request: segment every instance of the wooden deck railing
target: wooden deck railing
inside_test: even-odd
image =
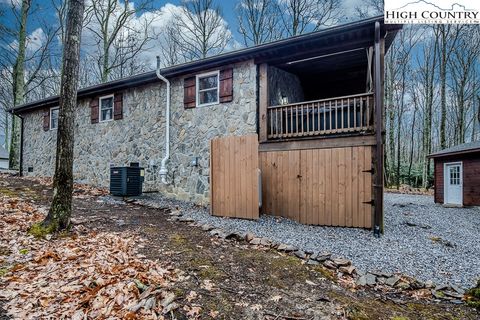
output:
[[[274,106],[267,107],[267,135],[268,139],[275,139],[295,137],[315,136],[346,133],[353,132],[363,132],[373,130],[373,112],[374,108],[373,97],[373,93],[360,94],[326,99]]]

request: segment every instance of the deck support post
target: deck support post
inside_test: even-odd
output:
[[[268,64],[264,63],[259,65],[259,114],[258,118],[259,124],[259,143],[267,141],[267,126],[268,122],[267,117],[267,110],[269,102],[268,99]]]
[[[380,24],[377,20],[375,24],[375,69],[374,82],[375,104],[375,113],[374,117],[375,129],[375,138],[376,142],[375,151],[375,158],[374,195],[374,225],[373,229],[375,237],[379,237],[384,231],[384,225],[383,221],[384,217],[383,206],[384,176],[383,172],[384,168],[384,135],[383,112],[384,107],[383,103],[384,85],[384,81],[383,77],[384,71],[383,67],[384,57],[384,40],[381,36]]]

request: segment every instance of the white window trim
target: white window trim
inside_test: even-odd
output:
[[[57,130],[58,128],[58,122],[59,118],[57,118],[57,126],[56,128],[52,128],[52,116],[53,112],[51,111],[55,110],[59,110],[59,107],[52,107],[50,108],[49,121],[49,130]]]
[[[101,96],[99,99],[99,122],[106,122],[113,121],[114,119],[114,102],[115,104],[114,98],[114,94],[109,94],[111,95]],[[107,99],[109,98],[112,98],[112,119],[102,120],[102,100]]]
[[[455,162],[448,162],[444,163],[443,170],[444,181],[443,192],[444,192],[443,197],[444,195],[443,203],[447,205],[450,204],[446,202],[446,201],[448,197],[448,190],[447,186],[449,185],[450,174],[447,171],[448,166],[453,165],[460,165],[460,178],[461,198],[461,204],[463,207],[463,161],[457,161]]]
[[[209,72],[196,75],[196,107],[204,107],[214,105],[216,105],[220,103],[220,96],[219,98],[220,92],[220,72],[221,71],[217,70],[215,71]],[[199,79],[205,77],[211,76],[216,74],[217,78],[217,88],[216,86],[217,92],[217,101],[215,102],[200,104],[199,101],[200,101],[199,96]],[[213,88],[209,88],[211,89],[204,89],[203,91],[213,90]]]

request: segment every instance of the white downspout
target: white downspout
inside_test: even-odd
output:
[[[165,151],[165,155],[161,162],[161,167],[159,173],[163,184],[168,184],[167,179],[168,170],[166,164],[169,158],[170,154],[170,137],[169,133],[170,129],[170,81],[160,74],[160,58],[161,57],[157,56],[157,63],[156,74],[159,79],[165,82],[167,86],[166,95],[166,128]]]

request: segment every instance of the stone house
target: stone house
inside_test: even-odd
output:
[[[170,114],[166,115],[167,87],[154,71],[85,88],[79,90],[75,122],[75,149],[74,172],[76,181],[102,186],[109,186],[109,167],[127,165],[131,162],[139,162],[145,169],[144,190],[161,192],[175,198],[207,204],[210,198],[210,139],[227,136],[259,135],[260,151],[287,150],[293,149],[321,148],[326,146],[349,147],[357,145],[378,145],[373,128],[374,80],[374,52],[378,53],[379,64],[378,75],[383,77],[383,55],[390,45],[401,26],[383,24],[383,17],[376,17],[254,47],[239,50],[158,70],[159,74],[170,82]],[[10,112],[21,117],[23,130],[21,160],[22,174],[29,176],[52,176],[54,168],[57,119],[58,115],[58,95],[12,108]],[[170,121],[170,154],[167,164],[167,185],[161,182],[159,173],[166,150],[165,136],[167,115]],[[340,103],[348,103],[340,112],[353,121],[347,125],[336,123]],[[311,116],[309,125],[299,124],[299,108]],[[378,81],[378,90],[383,90],[383,81]],[[374,103],[383,105],[383,97]],[[330,119],[328,129],[325,120],[328,115]]]

